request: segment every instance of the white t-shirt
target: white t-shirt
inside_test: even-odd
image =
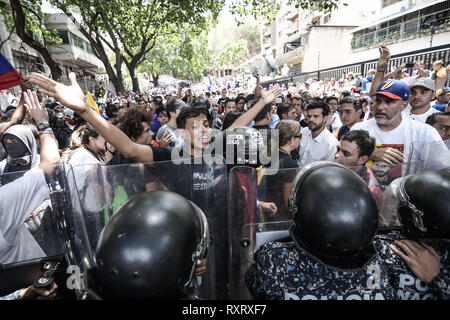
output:
[[[438,110],[432,107],[429,108],[429,110],[422,114],[415,114],[411,113],[412,107],[409,103],[408,106],[403,112],[402,110],[402,117],[405,117],[425,123],[428,117],[433,114],[439,112]]]
[[[28,216],[45,200],[50,196],[42,169],[32,169],[20,178],[12,182],[0,187],[0,263],[5,264],[44,257],[47,256],[26,227],[24,223]]]
[[[310,163],[315,161],[326,160],[333,160],[336,154],[338,141],[334,135],[325,128],[317,137],[313,139],[311,130],[308,128],[304,128],[300,131],[302,132],[302,137],[300,141],[299,150],[299,161],[301,165],[306,165]]]
[[[100,182],[100,178],[98,175],[98,165],[104,165],[104,162],[99,160],[90,152],[84,148],[78,148],[71,153],[68,159],[67,163],[70,164],[73,168],[67,170],[68,175],[68,179],[74,179],[83,207],[87,210],[94,212],[102,210],[103,206],[103,197],[102,190],[99,190]]]
[[[439,134],[435,128],[427,124],[407,118],[402,117],[402,121],[399,126],[392,130],[388,131],[381,130],[378,126],[374,118],[367,121],[358,123],[352,126],[351,131],[356,130],[365,130],[369,132],[369,135],[376,139],[376,143],[377,147],[392,147],[404,152],[404,163],[413,162],[427,159],[428,163],[428,168],[433,169],[443,166],[448,166],[450,159],[448,155],[448,151]],[[409,159],[412,147],[412,143],[414,145],[411,159]]]

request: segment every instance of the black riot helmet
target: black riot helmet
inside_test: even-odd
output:
[[[399,204],[398,214],[408,234],[421,238],[450,239],[450,170],[443,170],[441,171],[430,171],[402,178],[399,184],[399,189],[397,193]]]
[[[266,152],[264,140],[261,134],[257,129],[249,127],[239,127],[232,130],[228,130],[224,136],[225,142],[226,161],[228,165],[248,166],[256,168],[261,165],[259,159],[260,154]]]
[[[112,217],[101,233],[96,252],[97,267],[96,278],[100,288],[98,293],[104,298],[146,299],[176,299],[182,297],[184,288],[189,285],[194,273],[197,260],[206,258],[209,241],[209,234],[206,216],[196,205],[175,193],[167,191],[154,191],[141,194],[125,203]]]
[[[300,247],[305,249],[314,256],[340,260],[351,259],[369,247],[377,229],[378,221],[377,205],[366,183],[352,170],[337,163],[326,161],[316,161],[302,168],[295,178],[289,201],[289,205],[294,214],[294,223],[290,231],[295,243]]]

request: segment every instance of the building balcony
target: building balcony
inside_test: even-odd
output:
[[[95,72],[99,73],[103,68],[103,64],[98,58],[93,55],[74,45],[68,44],[64,44],[57,47],[51,47],[50,51],[52,55],[55,59],[63,64],[69,63],[74,64],[74,67],[82,69],[90,69]]]
[[[296,46],[297,45],[290,45],[289,43],[284,45],[284,53],[281,53],[276,56],[276,61],[275,61],[277,65],[281,65],[285,64],[290,65],[301,63],[303,59],[305,53],[304,51],[304,47],[300,45]]]
[[[352,49],[355,51],[360,51],[370,49],[378,46],[381,44],[387,44],[410,40],[450,31],[450,10],[447,9],[442,11],[422,16],[391,26],[390,26],[367,33],[355,33],[352,42]]]

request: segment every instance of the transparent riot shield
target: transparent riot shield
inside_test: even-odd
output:
[[[407,160],[407,174],[413,174],[420,173],[425,171],[429,171],[445,169],[450,167],[450,151],[447,144],[442,141],[430,143],[420,142],[413,142],[411,143],[409,156]]]
[[[144,192],[159,190],[165,190],[177,193],[196,204],[205,214],[208,220],[211,239],[207,259],[207,272],[202,276],[196,278],[192,286],[186,290],[188,294],[204,299],[217,299],[220,285],[216,272],[218,261],[226,265],[227,251],[221,248],[227,248],[228,240],[221,229],[226,229],[226,200],[227,194],[226,171],[223,161],[211,165],[203,163],[199,160],[190,159],[184,163],[167,162],[141,163],[108,166],[88,165],[75,166],[67,170],[67,179],[66,184],[71,203],[73,213],[69,227],[68,233],[76,235],[70,239],[71,250],[70,255],[74,259],[73,263],[79,268],[82,280],[79,286],[80,297],[83,298],[83,289],[90,289],[95,283],[89,271],[95,269],[96,264],[95,253],[100,233],[111,217],[123,204]]]
[[[65,273],[64,267],[64,239],[59,228],[59,221],[51,202],[56,181],[55,178],[56,172],[61,171],[60,165],[47,170],[48,176],[46,177],[41,169],[33,169],[28,171],[7,173],[0,175],[1,184],[0,189],[0,296],[5,295],[34,284],[39,287],[45,287],[51,284],[58,272]],[[63,292],[64,284],[57,283]]]
[[[299,168],[289,169],[254,169],[250,167],[240,166],[232,169],[228,175],[229,198],[228,210],[230,230],[231,251],[229,264],[230,294],[230,299],[252,299],[245,285],[245,273],[252,262],[255,251],[265,242],[279,240],[289,236],[288,230],[292,223],[292,217],[287,204],[291,187]]]
[[[291,241],[289,233],[293,218],[287,205],[287,201],[296,176],[301,169],[260,170],[247,167],[236,167],[231,170],[228,178],[229,194],[229,209],[231,252],[229,265],[230,279],[230,290],[232,299],[251,299],[245,283],[245,274],[253,261],[254,254],[261,245],[268,241]],[[370,190],[380,212],[383,204],[383,195],[390,183],[402,175],[402,165],[388,167],[383,174],[390,177],[387,183],[380,171],[375,173],[368,164],[361,166],[347,166],[364,181]],[[389,217],[390,226],[395,226],[396,212],[393,212],[395,216]],[[383,218],[380,213],[379,219],[379,226],[385,226]],[[325,202],[327,195],[322,195]]]

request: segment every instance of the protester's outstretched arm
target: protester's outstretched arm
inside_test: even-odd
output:
[[[253,75],[256,79],[256,84],[254,92],[255,98],[257,98],[261,97],[261,91],[262,89],[260,85],[260,77],[257,71],[255,71],[254,70]]]
[[[40,74],[34,73],[27,76],[31,83],[35,84],[41,87],[43,93],[53,97],[61,103],[78,113],[84,119],[101,135],[113,146],[126,157],[141,162],[153,162],[153,152],[150,147],[133,142],[128,136],[119,129],[107,121],[91,108],[87,105],[85,97],[81,89],[78,84],[74,73],[69,73],[69,78],[71,82],[71,86],[66,86]]]
[[[26,92],[26,90],[31,89],[31,85],[28,80],[24,80],[20,85],[22,90],[22,93],[21,98],[17,107],[12,116],[10,121],[5,123],[0,126],[0,136],[2,136],[5,131],[10,127],[16,124],[21,124],[25,116],[26,110],[25,106],[24,105],[24,92]]]
[[[379,85],[383,82],[385,73],[387,69],[390,58],[390,52],[388,48],[386,46],[380,45],[379,49],[380,55],[380,57],[377,64],[377,71],[372,82],[371,88],[370,91],[370,95],[374,94]]]
[[[426,77],[426,74],[424,68],[422,67],[421,66],[419,61],[415,61],[414,64],[414,69],[418,71],[418,75],[417,78],[424,77]]]
[[[404,63],[396,69],[390,73],[384,76],[383,81],[385,81],[391,78],[393,78],[396,80],[401,80],[402,78],[402,71],[406,66],[406,64]]]
[[[253,120],[264,107],[266,105],[272,102],[282,92],[281,88],[278,87],[268,91],[264,89],[261,92],[261,97],[255,105],[233,122],[233,123],[229,128],[229,130],[233,130],[235,128],[239,127],[246,126],[252,122]]]
[[[41,148],[40,157],[40,162],[39,166],[47,176],[51,175],[55,169],[55,167],[60,161],[60,156],[58,148],[58,143],[51,128],[49,128],[39,132]],[[26,107],[31,116],[37,124],[48,123],[49,119],[47,111],[45,107],[46,100],[44,99],[40,104],[36,92],[32,92],[29,90],[23,93],[24,106]]]

